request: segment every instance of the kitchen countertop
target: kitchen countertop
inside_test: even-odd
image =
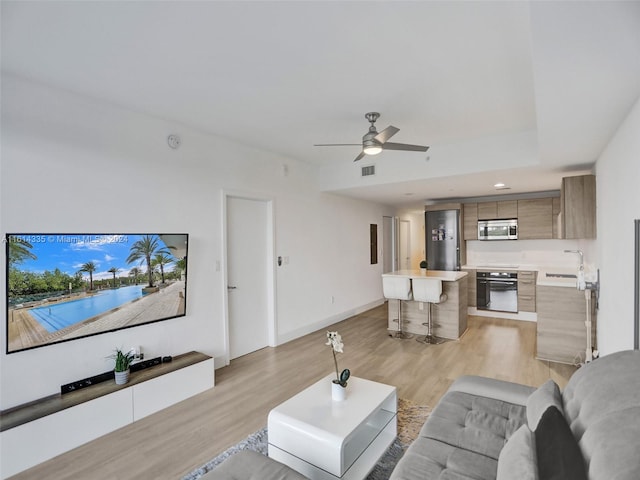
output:
[[[497,263],[493,264],[487,263],[485,264],[480,264],[474,265],[468,264],[461,267],[463,269],[488,270],[496,270],[509,272],[526,271],[538,271],[539,269],[538,265],[524,264],[505,264]]]
[[[468,272],[456,271],[451,271],[431,270],[421,269],[419,270],[400,270],[382,274],[382,276],[390,276],[414,278],[429,277],[441,279],[443,281],[457,281],[467,276]]]
[[[537,286],[548,286],[576,288],[577,284],[577,279],[558,276],[555,275],[576,275],[578,269],[564,266],[534,265],[528,264],[524,265],[506,264],[497,264],[467,265],[463,265],[463,269],[487,270],[514,271],[537,271]],[[594,276],[587,271],[586,276],[587,282]]]

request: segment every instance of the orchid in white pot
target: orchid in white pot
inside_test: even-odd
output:
[[[346,388],[350,373],[349,369],[344,369],[340,374],[339,372],[337,358],[336,353],[343,353],[343,349],[344,345],[342,341],[342,337],[337,331],[333,332],[328,331],[326,336],[327,338],[327,343],[324,345],[331,346],[333,355],[335,368],[336,372],[336,379],[333,380],[333,383],[339,385],[344,388]]]

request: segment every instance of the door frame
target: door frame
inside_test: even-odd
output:
[[[383,273],[389,273],[385,271],[386,269],[386,255],[390,256],[390,268],[389,272],[399,270],[399,217],[395,216],[383,215],[383,222],[382,220],[383,230],[382,239],[383,243]],[[385,219],[389,219],[390,232],[386,231],[385,226]],[[389,236],[390,245],[386,245],[386,241]]]
[[[411,221],[407,219],[399,219],[398,224],[398,264],[399,270],[404,268],[405,259],[407,259],[406,269],[411,269],[411,259],[412,255],[411,246]],[[407,257],[400,257],[403,249],[403,242],[406,250]],[[406,233],[405,231],[406,238],[403,238],[403,227],[406,226]]]
[[[222,190],[222,240],[223,272],[222,292],[224,325],[223,324],[224,338],[224,365],[230,365],[230,332],[228,290],[228,248],[227,243],[228,227],[227,206],[229,198],[234,198],[264,202],[266,209],[266,233],[265,244],[267,268],[266,283],[268,342],[269,347],[275,347],[277,342],[276,301],[275,250],[274,209],[274,198],[252,192],[229,190]]]

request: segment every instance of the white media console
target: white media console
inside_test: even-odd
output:
[[[131,374],[129,383],[121,386],[111,380],[63,395],[55,395],[3,412],[0,418],[0,478],[4,479],[115,430],[204,391],[214,386],[214,361],[212,357],[195,351],[174,357],[172,362],[151,367]]]

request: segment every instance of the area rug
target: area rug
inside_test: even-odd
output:
[[[395,466],[413,440],[417,437],[422,426],[430,413],[430,407],[417,405],[408,400],[398,399],[398,435],[387,451],[379,461],[367,478],[367,480],[387,480]],[[196,480],[206,473],[214,469],[230,456],[242,450],[252,450],[267,456],[268,448],[268,435],[267,428],[265,427],[250,435],[245,439],[227,450],[205,464],[186,475],[182,480]]]

